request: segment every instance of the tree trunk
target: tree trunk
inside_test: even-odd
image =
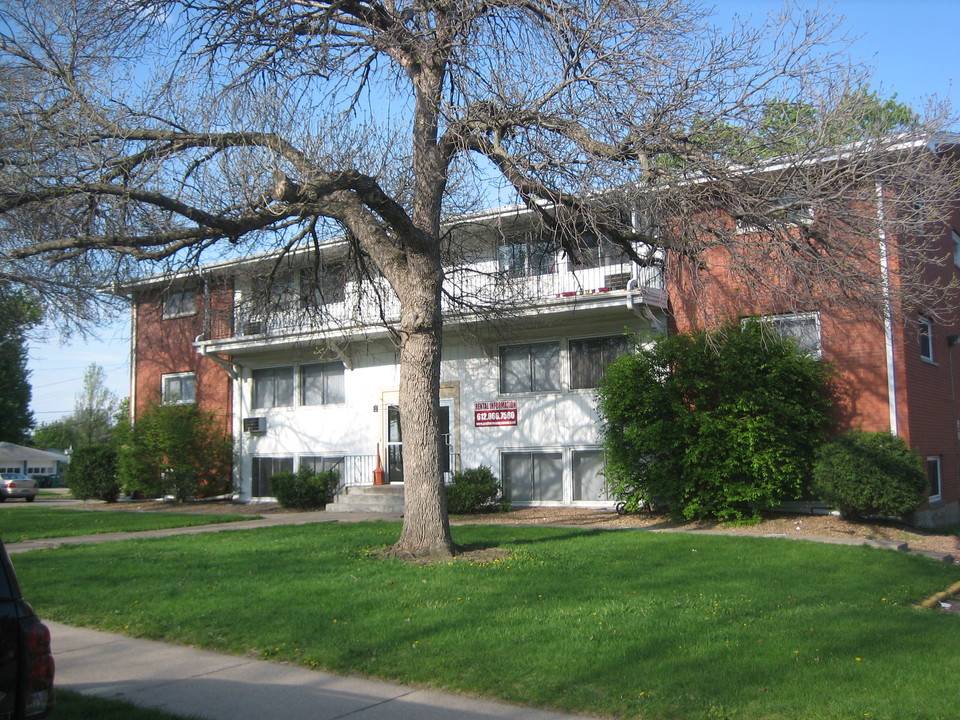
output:
[[[439,290],[441,274],[438,267],[428,274],[435,278],[432,282],[422,282],[400,294],[402,311],[401,318],[401,331],[403,338],[400,354],[400,416],[403,439],[404,518],[401,536],[389,552],[394,555],[417,558],[442,558],[452,556],[454,548],[450,532],[442,473],[439,425],[439,399],[441,342],[442,334]]]

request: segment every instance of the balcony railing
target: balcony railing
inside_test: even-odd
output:
[[[587,295],[624,291],[632,277],[636,279],[637,290],[664,291],[664,283],[662,267],[638,267],[626,262],[578,269],[565,262],[558,263],[554,272],[513,277],[500,271],[495,261],[448,271],[445,285],[444,312],[448,315],[463,315],[509,305],[519,307],[529,306]],[[240,301],[235,308],[208,311],[208,337],[218,339],[281,335],[296,332],[346,331],[396,320],[399,316],[399,302],[387,284],[382,280],[375,286],[365,285],[361,293],[359,285],[348,283],[342,301],[318,306],[309,306],[298,297],[281,297],[270,302]]]

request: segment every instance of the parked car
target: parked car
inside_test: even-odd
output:
[[[39,485],[37,481],[23,473],[5,472],[0,474],[0,503],[9,498],[23,497],[27,502],[33,502],[39,491]]]
[[[20,587],[5,548],[0,539],[0,718],[12,720],[38,720],[49,715],[54,707],[54,661],[51,651],[50,632],[23,598]]]

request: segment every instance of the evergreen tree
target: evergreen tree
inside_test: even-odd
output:
[[[27,331],[41,320],[39,308],[23,293],[3,283],[0,287],[0,441],[23,443],[28,439],[30,429],[34,422],[29,406],[31,395],[27,365]]]

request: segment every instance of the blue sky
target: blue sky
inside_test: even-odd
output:
[[[853,57],[874,67],[874,87],[887,96],[896,94],[900,101],[919,107],[930,95],[950,99],[955,112],[960,111],[960,62],[957,58],[955,30],[960,23],[960,2],[956,0],[838,0],[822,4],[847,19],[845,26],[851,36],[860,36],[851,49]],[[108,387],[121,398],[129,395],[129,318],[124,317],[112,326],[96,331],[98,339],[89,341],[74,340],[63,346],[56,338],[30,344],[29,357],[33,395],[31,407],[38,422],[50,422],[72,412],[76,395],[80,390],[85,369],[95,361],[106,371]],[[781,6],[778,2],[762,0],[718,0],[714,3],[719,16],[739,15],[760,18]],[[796,2],[801,7],[814,6],[812,2]]]

